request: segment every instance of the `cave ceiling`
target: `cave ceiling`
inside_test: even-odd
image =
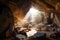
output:
[[[26,12],[29,10],[31,4],[33,3],[37,4],[41,6],[47,11],[54,11],[58,13],[60,13],[59,10],[60,12],[60,7],[59,3],[60,5],[60,0],[0,0],[0,2],[5,3],[3,4],[7,4],[12,3],[14,6],[14,3],[19,7]]]

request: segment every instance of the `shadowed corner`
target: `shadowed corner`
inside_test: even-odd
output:
[[[12,35],[14,22],[14,17],[12,12],[9,7],[4,4],[0,2],[0,40],[5,40],[7,38],[11,37]]]

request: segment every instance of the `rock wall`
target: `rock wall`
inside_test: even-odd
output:
[[[60,13],[56,13],[55,16],[54,23],[56,23],[60,28]]]

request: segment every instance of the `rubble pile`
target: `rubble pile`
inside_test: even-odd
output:
[[[60,33],[59,30],[60,30],[60,28],[56,24],[43,24],[43,23],[39,23],[39,24],[31,24],[32,23],[26,22],[26,24],[25,25],[22,25],[22,27],[20,27],[20,31],[17,32],[19,32],[22,31],[26,33],[27,36],[26,36],[27,40],[40,40],[41,39],[41,40],[57,40],[58,39],[59,40]],[[29,33],[31,31],[31,29],[36,30],[31,32],[32,32],[29,34],[30,36],[28,36],[27,33]],[[35,32],[36,31],[36,32]],[[35,33],[34,32],[35,32]],[[31,35],[30,35],[31,34]],[[57,34],[58,34],[58,35]]]

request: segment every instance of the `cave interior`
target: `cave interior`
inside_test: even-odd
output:
[[[60,0],[0,0],[0,40],[60,40]]]

